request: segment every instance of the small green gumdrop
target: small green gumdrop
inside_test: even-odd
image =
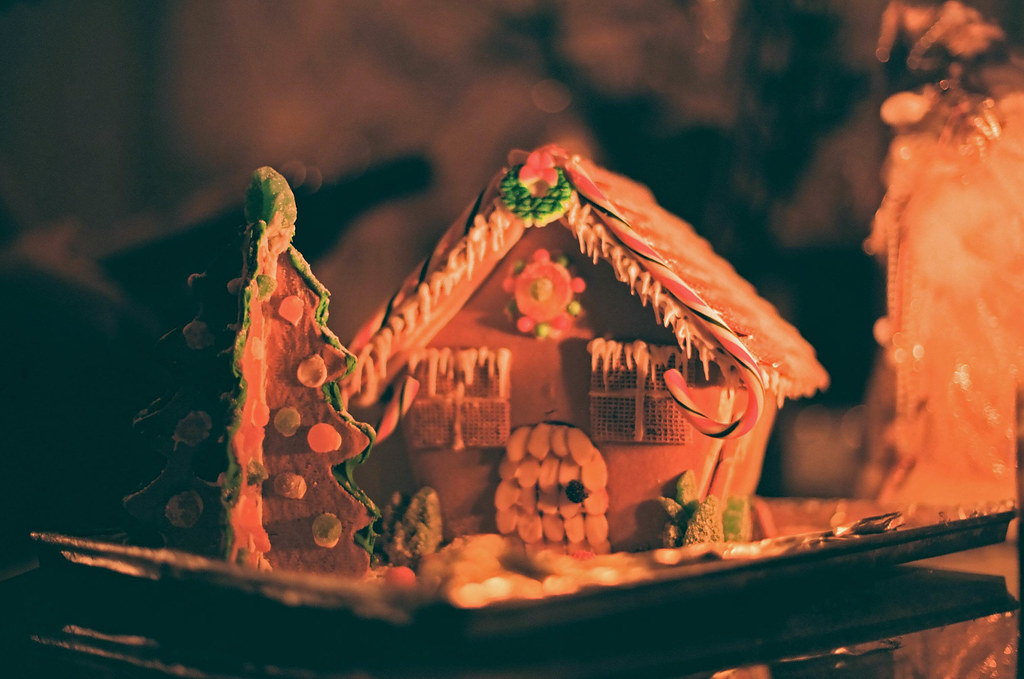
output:
[[[167,520],[171,525],[180,528],[191,528],[197,523],[204,510],[204,504],[200,495],[194,490],[186,490],[171,497],[166,504],[164,513]]]
[[[697,478],[694,470],[686,470],[681,474],[677,480],[675,491],[675,500],[691,514],[696,511],[699,501],[697,485]]]
[[[319,547],[331,548],[335,546],[340,539],[342,532],[342,526],[340,521],[337,516],[331,513],[323,513],[315,518],[312,525],[312,530],[314,541]]]
[[[270,296],[276,288],[277,282],[273,277],[267,275],[261,274],[256,276],[256,280],[260,298],[263,299]]]
[[[285,224],[291,224],[295,222],[297,215],[294,195],[285,178],[271,167],[263,166],[254,172],[245,197],[245,215],[248,222],[253,223],[260,221],[269,224],[276,213],[281,213]]]
[[[699,506],[689,521],[684,536],[683,545],[724,542],[724,534],[721,513],[717,496],[709,495]]]
[[[297,409],[290,407],[281,408],[275,415],[274,420],[274,428],[285,437],[290,437],[296,433],[301,423],[301,416]]]
[[[579,316],[582,310],[582,306],[580,302],[576,300],[572,300],[566,307],[566,312],[574,317]]]
[[[442,540],[442,523],[439,497],[431,487],[423,487],[411,497],[398,493],[394,495],[383,513],[383,536],[382,547],[392,565],[415,567],[421,558],[436,551]]]
[[[549,336],[551,332],[551,327],[549,323],[543,322],[536,325],[534,331],[535,335],[539,338],[544,338]]]
[[[752,519],[750,498],[746,496],[729,496],[726,500],[722,514],[723,532],[726,541],[749,541],[752,537]]]
[[[570,262],[569,258],[565,254],[561,254],[554,258],[553,261],[560,266],[564,267],[568,267]]]

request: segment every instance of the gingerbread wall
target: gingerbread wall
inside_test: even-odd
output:
[[[590,405],[591,357],[586,345],[597,336],[624,341],[642,340],[653,345],[676,345],[673,333],[657,324],[652,311],[615,278],[611,266],[602,260],[595,264],[581,253],[573,235],[558,222],[541,228],[530,228],[465,306],[430,342],[430,347],[509,349],[512,354],[510,373],[510,428],[551,420],[571,424],[591,434]],[[656,546],[663,518],[654,498],[667,492],[677,475],[688,468],[700,471],[708,454],[723,444],[689,429],[684,445],[595,442],[609,464],[610,538],[614,549]],[[503,448],[465,449],[460,450],[424,449],[410,451],[410,462],[418,483],[434,486],[441,495],[447,538],[460,534],[495,530],[493,496],[499,481],[497,468]],[[548,250],[552,256],[567,255],[573,275],[584,278],[587,287],[578,297],[584,311],[559,337],[542,339],[518,331],[506,308],[512,296],[503,285],[518,261],[528,261],[539,247]],[[756,440],[745,446],[757,451],[755,463],[759,472],[764,436],[770,427],[773,412],[766,415],[766,423],[738,441]],[[758,476],[744,468],[736,481],[742,481],[742,492],[753,492]],[[708,404],[718,404],[719,388],[702,389]],[[725,443],[732,450],[737,443]]]

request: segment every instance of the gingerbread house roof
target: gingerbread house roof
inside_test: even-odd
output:
[[[377,399],[385,387],[401,372],[411,354],[427,345],[440,329],[451,320],[531,225],[508,209],[501,195],[501,183],[509,168],[500,171],[473,204],[443,236],[433,252],[348,346],[357,354],[357,367],[343,387],[344,394],[367,404]],[[767,388],[781,399],[810,395],[828,385],[828,375],[816,358],[815,351],[791,324],[699,236],[687,222],[661,208],[647,187],[576,156],[571,161],[607,198],[615,213],[627,221],[633,232],[661,255],[661,260],[723,320],[757,361]],[[574,189],[565,212],[546,228],[567,228],[593,263],[604,260],[611,264],[617,279],[628,286],[641,304],[650,306],[657,322],[672,330],[685,352],[698,352],[702,359],[717,359],[726,353],[708,323],[662,285],[637,254],[609,228],[607,211]],[[509,165],[523,162],[527,154],[513,151]]]

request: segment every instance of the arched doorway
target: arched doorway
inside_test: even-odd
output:
[[[505,535],[518,535],[528,547],[553,549],[570,553],[581,551],[604,553],[609,552],[608,523],[605,515],[608,505],[607,481],[608,473],[603,456],[585,433],[577,427],[558,423],[541,423],[519,427],[511,433],[499,469],[501,480],[495,494],[496,521],[499,532]]]

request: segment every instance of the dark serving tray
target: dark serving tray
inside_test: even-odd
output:
[[[585,586],[574,593],[527,600],[512,599],[464,608],[437,594],[322,576],[256,572],[180,552],[142,548],[103,539],[36,533],[47,599],[61,603],[55,616],[41,616],[32,638],[38,647],[177,676],[349,676],[354,669],[375,676],[616,676],[670,667],[675,675],[737,664],[838,643],[854,643],[928,623],[940,624],[1012,609],[1016,605],[1001,578],[950,575],[891,566],[1004,541],[1016,509],[1005,505],[968,511],[907,507],[900,509],[853,501],[763,500],[775,522],[778,537],[716,549],[660,550],[628,557],[649,567],[639,577],[610,579],[618,584]]]

